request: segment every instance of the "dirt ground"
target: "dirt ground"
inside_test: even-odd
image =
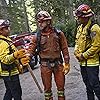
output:
[[[66,75],[65,91],[66,100],[86,100],[86,95],[84,83],[83,84],[82,79],[81,77],[79,65],[73,54],[73,48],[69,48],[70,56],[71,69],[68,75]],[[20,79],[23,93],[22,96],[23,100],[44,100],[44,98],[43,93],[40,93],[29,72],[26,72],[28,73],[24,73],[23,75],[20,75]],[[38,81],[41,86],[42,90],[43,88],[43,87],[40,74],[40,70],[38,66],[37,67],[37,68],[33,70],[34,73]],[[0,100],[3,100],[3,96],[5,92],[5,88],[3,82],[2,78],[1,80],[0,78]],[[56,87],[54,82],[54,78],[52,81],[53,85],[52,83],[52,88],[54,100],[57,100]]]

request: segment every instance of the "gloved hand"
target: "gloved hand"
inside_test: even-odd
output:
[[[66,75],[70,70],[70,64],[63,63],[64,68],[63,69],[64,75]]]
[[[27,56],[22,58],[21,57],[20,61],[23,66],[27,66],[29,64],[30,60],[31,59]]]
[[[24,73],[23,72],[23,67],[24,66],[20,65],[17,67],[20,74]]]
[[[80,53],[76,55],[76,57],[79,61],[83,61],[85,59],[82,53]]]
[[[16,59],[18,59],[23,58],[26,54],[25,49],[21,49],[19,50],[14,52],[13,54]]]

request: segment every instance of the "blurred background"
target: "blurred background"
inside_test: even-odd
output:
[[[77,6],[78,7],[81,3],[87,4],[92,7],[92,8],[96,15],[96,19],[99,24],[100,24],[100,0],[0,0],[0,18],[9,19],[11,23],[11,35],[17,34],[21,34],[23,32],[36,32],[36,24],[35,15],[38,11],[42,10],[46,10],[47,11],[52,15],[53,19],[53,25],[59,29],[61,29],[65,34],[68,40],[68,43],[69,47],[73,47],[74,45],[75,36],[76,28],[77,25],[73,15],[73,12]]]

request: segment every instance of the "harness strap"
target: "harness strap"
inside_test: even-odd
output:
[[[53,68],[57,68],[58,65],[61,64],[60,58],[53,59],[43,58],[41,60],[41,64],[45,63],[45,64],[49,69]]]
[[[60,61],[60,58],[54,58],[56,59],[48,58],[40,58],[40,61],[43,62],[48,62],[49,60],[50,63],[54,63],[56,61]]]

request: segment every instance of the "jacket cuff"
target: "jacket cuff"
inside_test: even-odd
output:
[[[83,52],[83,56],[86,60],[88,58],[88,54],[85,52],[84,54]]]

